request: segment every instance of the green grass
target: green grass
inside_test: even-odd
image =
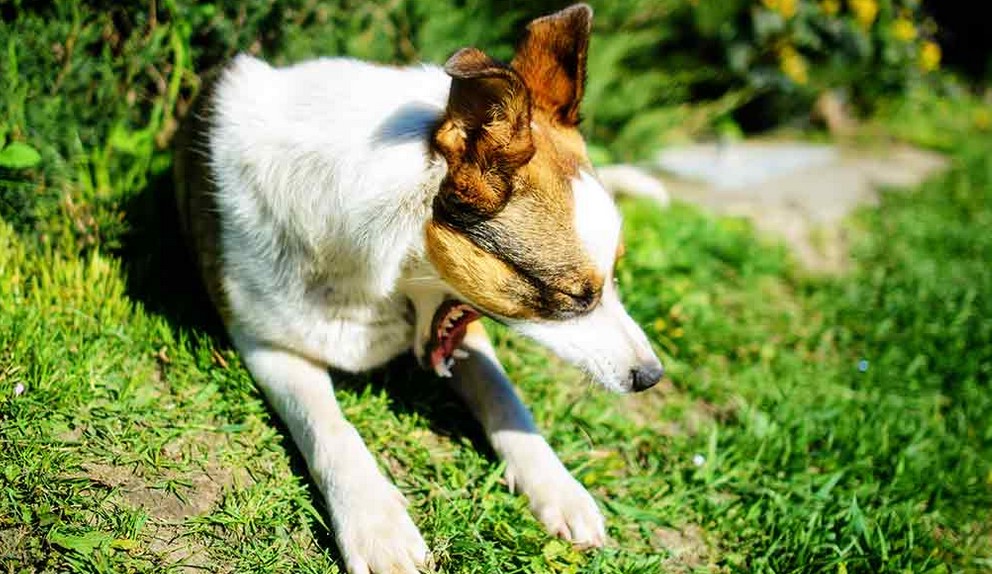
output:
[[[992,139],[955,105],[920,106],[894,110],[897,132],[952,152],[952,171],[911,193],[893,193],[852,221],[853,270],[841,277],[809,277],[795,267],[784,248],[757,236],[745,221],[712,217],[682,204],[662,212],[646,203],[624,202],[628,253],[618,272],[625,301],[665,358],[671,378],[651,393],[622,397],[604,393],[526,341],[496,328],[499,353],[561,458],[602,503],[612,541],[605,550],[581,553],[545,535],[520,497],[509,494],[479,428],[445,387],[406,360],[367,377],[338,377],[338,396],[347,414],[411,504],[411,511],[446,572],[592,573],[725,572],[981,572],[992,569],[992,215]],[[54,3],[64,14],[0,26],[0,146],[22,141],[40,152],[40,163],[27,169],[0,169],[0,572],[339,572],[325,511],[298,455],[215,323],[183,258],[170,214],[167,141],[176,113],[197,86],[196,66],[243,40],[233,23],[211,44],[183,25],[147,26],[137,10],[128,13],[144,32],[119,43],[97,41],[109,21],[128,20],[113,10],[99,16]]]

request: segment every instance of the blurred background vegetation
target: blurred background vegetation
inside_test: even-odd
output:
[[[102,241],[113,245],[125,226],[118,205],[169,168],[169,140],[205,77],[238,51],[250,51],[280,64],[319,55],[349,55],[387,63],[442,62],[456,49],[470,43],[508,59],[519,27],[530,18],[560,8],[566,2],[510,0],[264,0],[201,2],[190,0],[6,0],[0,8],[0,154],[1,216],[42,239],[84,248]],[[922,3],[918,0],[627,0],[623,2],[592,2],[596,11],[584,124],[597,163],[643,159],[666,143],[710,135],[732,136],[784,126],[808,127],[811,107],[819,94],[834,93],[857,115],[870,115],[915,93],[928,101],[968,89],[965,83],[941,72],[943,41],[971,80],[980,80],[989,72],[988,39],[981,39],[963,3]]]

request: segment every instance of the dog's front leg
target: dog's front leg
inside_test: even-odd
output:
[[[406,501],[397,489],[380,473],[373,458],[354,428],[344,417],[333,395],[332,381],[326,368],[295,354],[271,347],[232,329],[232,337],[248,368],[278,414],[289,429],[328,505],[338,544],[350,574],[415,574],[430,561],[427,545],[406,511]]]
[[[453,374],[452,385],[481,423],[494,449],[506,462],[506,476],[511,489],[528,496],[530,508],[550,532],[581,546],[602,546],[605,541],[604,520],[594,500],[582,485],[572,477],[534,426],[531,414],[521,402],[498,360],[483,327],[477,322],[470,325],[462,346],[469,352],[469,357],[456,362]]]

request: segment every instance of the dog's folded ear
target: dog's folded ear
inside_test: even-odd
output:
[[[533,156],[534,150],[530,128],[530,99],[522,80],[514,70],[474,48],[464,48],[451,57],[444,68],[452,78],[446,112],[443,121],[434,134],[433,143],[448,162],[448,173],[438,196],[449,212],[486,217],[494,215],[508,202],[512,175]]]
[[[553,14],[531,21],[517,46],[516,53],[511,65],[521,76],[530,92],[534,107],[548,112],[551,118],[566,126],[576,126],[579,122],[579,107],[583,94],[586,75],[586,62],[593,11],[587,4],[577,4]]]

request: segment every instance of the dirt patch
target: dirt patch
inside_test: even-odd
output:
[[[154,480],[138,476],[131,468],[97,463],[88,463],[83,466],[87,478],[117,490],[122,499],[130,506],[145,510],[152,519],[171,521],[181,521],[189,517],[201,515],[210,509],[219,500],[224,487],[234,482],[231,470],[221,467],[209,466],[201,472],[189,473],[166,472]]]
[[[207,572],[222,573],[231,572],[230,568],[226,568],[218,565],[210,557],[209,548],[188,534],[183,534],[181,529],[173,525],[153,523],[146,526],[145,532],[148,545],[147,549],[164,562],[184,573],[198,573]]]
[[[714,572],[722,571],[715,564],[717,553],[715,545],[708,541],[704,531],[698,525],[691,524],[678,528],[657,528],[654,532],[654,545],[665,549],[669,555],[663,562],[663,571],[678,574],[703,571]]]
[[[84,476],[95,483],[114,489],[118,505],[142,509],[149,517],[141,531],[139,541],[142,550],[154,555],[156,560],[181,572],[198,573],[206,571],[229,573],[230,569],[221,568],[211,559],[209,547],[184,524],[187,519],[208,513],[221,500],[224,490],[237,482],[248,480],[247,473],[238,472],[210,461],[202,468],[182,472],[170,469],[157,471],[152,475],[143,475],[132,467],[101,463],[87,463],[83,465]]]
[[[82,438],[86,429],[85,425],[77,425],[66,429],[66,430],[58,435],[58,438],[62,443],[71,445],[78,444]]]

